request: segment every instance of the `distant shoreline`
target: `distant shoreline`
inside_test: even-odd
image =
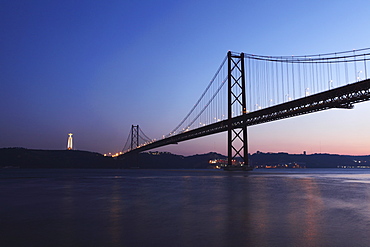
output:
[[[213,152],[188,156],[177,155],[167,152],[146,152],[139,154],[138,159],[131,157],[124,157],[114,158],[94,152],[74,150],[44,150],[20,148],[0,148],[0,168],[93,168],[122,169],[136,168],[153,169],[205,169],[216,168],[218,162],[223,162],[226,158],[226,156]],[[278,153],[271,153],[257,152],[249,155],[249,164],[256,168],[370,168],[370,155],[360,155],[316,154],[292,154],[280,152]]]

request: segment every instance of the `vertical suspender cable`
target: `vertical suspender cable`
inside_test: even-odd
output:
[[[366,60],[365,54],[363,55],[364,57],[364,61],[363,59],[364,63],[365,77],[365,79],[368,79],[367,74]]]

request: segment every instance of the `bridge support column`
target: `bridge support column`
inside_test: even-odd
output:
[[[132,150],[138,147],[139,145],[139,125],[132,125],[131,130],[131,146],[130,144],[131,150]]]
[[[234,54],[229,51],[228,54],[228,122],[228,167],[232,167],[236,163],[237,159],[241,159],[244,164],[245,168],[249,166],[248,161],[248,151],[247,130],[247,126],[244,120],[244,125],[240,128],[236,128],[232,126],[232,119],[233,117],[246,114],[246,95],[245,76],[244,57],[244,53],[238,54]]]
[[[131,146],[130,144],[131,150],[136,149],[139,145],[139,125],[132,125],[131,130]],[[139,167],[139,153],[137,152],[136,151],[133,155],[133,164],[130,166],[135,167]]]

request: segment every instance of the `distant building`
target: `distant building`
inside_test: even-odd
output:
[[[211,161],[210,159],[208,163],[211,165],[207,168],[220,169],[228,165],[228,160],[226,159],[212,159]],[[245,163],[235,160],[234,158],[232,161],[232,165],[242,165]]]
[[[68,136],[67,146],[67,150],[72,150],[73,148],[73,136],[72,138],[73,134],[71,133],[69,133]]]

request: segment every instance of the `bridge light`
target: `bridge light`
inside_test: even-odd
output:
[[[328,85],[329,83],[329,91],[332,87],[332,84],[333,80],[329,80]]]
[[[358,71],[357,76],[357,81],[360,81],[361,79],[362,78],[358,75],[363,72],[362,71]]]
[[[284,96],[288,99],[286,100],[289,101],[291,100],[291,96],[290,98],[289,94],[287,94]]]
[[[305,96],[309,96],[310,95],[309,88],[306,88],[305,91]]]

